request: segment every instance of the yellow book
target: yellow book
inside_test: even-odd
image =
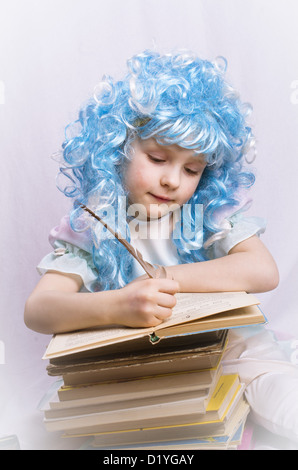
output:
[[[228,375],[222,375],[219,379],[212,396],[210,400],[206,409],[206,412],[213,415],[215,414],[219,417],[226,408],[228,404],[233,396],[239,385],[239,379],[238,374],[232,374]]]

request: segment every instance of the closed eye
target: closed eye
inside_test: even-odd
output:
[[[195,175],[201,174],[200,173],[200,171],[198,170],[193,170],[189,168],[185,168],[185,170],[188,174],[196,176]]]
[[[161,163],[165,162],[165,160],[159,157],[158,157],[148,154],[148,158],[152,161],[156,163]]]

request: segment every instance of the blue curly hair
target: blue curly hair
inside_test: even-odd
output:
[[[251,129],[247,124],[249,106],[240,101],[238,94],[225,80],[226,62],[222,58],[213,62],[202,60],[190,53],[180,52],[162,55],[156,52],[146,51],[127,60],[128,72],[122,80],[116,81],[105,75],[95,90],[93,98],[80,110],[78,120],[67,127],[63,147],[63,165],[60,169],[60,176],[66,177],[67,184],[57,186],[67,195],[75,200],[70,215],[73,230],[80,231],[86,228],[82,212],[76,201],[98,210],[110,206],[115,207],[115,214],[119,213],[119,201],[127,197],[122,178],[122,167],[131,157],[131,145],[136,138],[144,139],[153,138],[161,145],[175,145],[203,154],[207,164],[197,188],[189,202],[193,218],[196,204],[202,204],[204,213],[203,224],[203,243],[220,231],[215,217],[219,210],[239,203],[237,195],[241,189],[250,187],[254,182],[254,174],[244,169],[245,156],[254,143]],[[99,242],[96,226],[91,229],[93,236],[93,259],[98,272],[98,278],[93,290],[104,290],[122,287],[132,279],[132,257],[118,241],[101,233]],[[202,246],[200,234],[192,240],[174,239],[181,264],[208,259],[207,250]],[[124,236],[130,239],[128,223],[126,220],[126,232]]]

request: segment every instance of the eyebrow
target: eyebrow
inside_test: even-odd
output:
[[[148,142],[143,142],[142,145],[147,150],[149,150],[153,152],[159,152],[165,155],[166,153],[166,148],[165,150],[164,146],[160,145],[154,140],[150,141],[152,142],[146,143]]]
[[[205,158],[203,154],[195,153],[194,153],[190,156],[190,160],[191,159],[195,162],[199,161],[198,160],[203,162],[204,164],[205,162]]]

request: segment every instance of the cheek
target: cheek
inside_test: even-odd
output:
[[[125,176],[125,182],[126,188],[131,194],[140,192],[144,188],[146,188],[148,179],[146,176],[146,171],[139,165],[131,165],[128,169]]]
[[[141,168],[137,168],[135,171],[134,176],[135,182],[139,184],[143,185],[146,180],[145,175],[145,173],[143,169]]]
[[[195,191],[199,183],[199,180],[196,179],[195,181],[191,181],[191,182],[188,180],[185,185],[184,198],[184,203],[188,201],[191,198]]]

